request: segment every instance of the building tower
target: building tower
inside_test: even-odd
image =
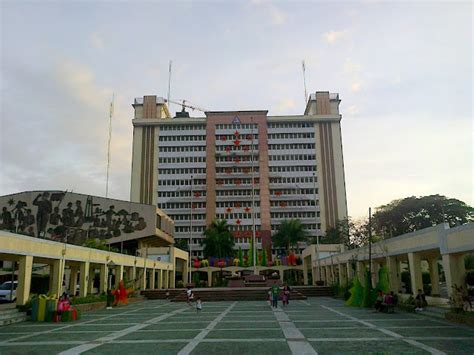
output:
[[[244,111],[206,112],[204,117],[191,117],[181,111],[172,119],[163,98],[151,96],[135,99],[133,106],[135,110],[133,144],[131,201],[154,204],[165,211],[175,222],[175,239],[192,239],[192,255],[201,255],[202,249],[199,242],[205,229],[215,218],[227,220],[236,239],[236,246],[248,250],[252,236],[252,217],[255,217],[257,247],[271,249],[271,236],[284,219],[299,218],[311,236],[322,235],[339,220],[347,218],[347,211],[339,107],[339,95],[326,92],[317,92],[310,95],[304,114],[293,116],[268,116],[268,111]],[[252,210],[252,174],[254,179],[255,204]],[[193,229],[190,233],[190,215]]]

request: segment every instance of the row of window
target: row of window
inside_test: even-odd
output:
[[[315,206],[315,202],[313,198],[309,200],[305,200],[287,201],[271,201],[270,204],[271,207],[287,207],[306,206]],[[319,216],[319,212],[317,212],[318,214],[318,218]]]
[[[317,169],[316,165],[310,166],[312,165],[307,165],[309,166],[270,166],[269,168],[269,172],[298,172],[302,171],[311,172],[317,171]]]
[[[202,145],[204,146],[159,146],[159,151],[162,152],[191,152],[204,151],[206,150],[206,146]]]
[[[300,154],[296,155],[290,154],[292,155],[269,155],[269,161],[286,161],[305,160],[315,160],[317,155],[313,154]]]
[[[279,218],[279,219],[283,218],[287,219],[304,218],[315,218],[315,213],[316,212],[313,211],[309,212],[271,212],[271,218]]]
[[[317,177],[309,176],[311,177],[273,177],[269,179],[270,184],[295,183],[313,183],[315,180],[317,183]]]
[[[174,220],[176,221],[185,220],[189,221],[190,219],[190,214],[173,214],[169,212],[167,214]],[[193,216],[193,221],[196,220],[204,220],[206,219],[206,215],[204,214],[200,214],[194,213]]]
[[[220,156],[216,156],[216,162],[232,162],[232,161],[238,164],[238,163],[243,162],[248,162],[252,161],[251,156],[233,156],[229,155],[225,156],[224,155]],[[254,162],[258,162],[258,155],[257,157],[254,153]]]
[[[170,136],[159,135],[159,141],[206,141],[206,135],[186,135],[182,134],[184,135]]]
[[[319,230],[321,229],[321,225],[320,223],[316,223],[306,224],[303,223],[305,229],[308,230]],[[272,232],[275,232],[279,230],[280,224],[272,224],[271,226]]]
[[[243,123],[245,124],[218,124],[216,125],[216,129],[252,129],[252,124],[248,123]],[[253,125],[253,129],[257,129],[258,125],[259,124],[254,123]]]
[[[304,128],[313,127],[315,123],[311,122],[296,122],[292,123],[288,122],[271,122],[273,123],[268,123],[268,128]]]
[[[206,158],[203,156],[201,157],[159,157],[158,161],[160,162],[158,163],[181,163],[200,162],[205,162]]]
[[[218,208],[241,208],[252,207],[252,202],[250,201],[241,201],[243,202],[239,202],[238,201],[239,205],[235,205],[237,204],[233,202],[232,203],[228,202],[216,202],[216,207]],[[259,201],[255,201],[255,207],[259,207],[260,206],[260,202]]]
[[[161,186],[190,186],[191,184],[191,179],[173,179],[169,180],[161,179],[159,180],[158,181],[158,185]],[[196,185],[205,185],[206,183],[206,179],[193,179],[193,184]]]
[[[268,139],[285,139],[304,138],[314,138],[314,133],[312,132],[296,132],[294,133],[269,133],[268,135]]]
[[[226,153],[235,152],[243,152],[248,153],[252,152],[252,146],[250,145],[237,145],[233,144],[231,145],[224,145],[216,146],[216,152],[228,152]],[[254,145],[253,148],[253,153],[258,152],[258,145]]]
[[[224,219],[228,220],[230,224],[234,224],[237,220],[248,219],[252,219],[252,215],[250,211],[249,213],[216,213],[216,218],[220,219]],[[255,214],[255,218],[260,218],[260,213],[258,212],[256,213]]]
[[[185,198],[183,197],[189,198],[191,195],[191,191],[189,190],[187,191],[158,191],[158,197],[166,197]],[[196,194],[198,192],[201,194],[201,197],[205,197],[206,195],[206,191],[196,191],[197,190],[193,191],[193,194]]]
[[[269,150],[286,150],[305,149],[314,149],[316,144],[312,143],[303,143],[295,144],[297,143],[293,144],[269,144],[268,146]]]
[[[171,131],[190,130],[204,130],[206,129],[206,125],[202,124],[184,124],[186,125],[180,124],[182,125],[160,125],[160,130],[165,131]]]
[[[217,174],[221,174],[226,173],[226,174],[230,173],[235,174],[239,173],[250,174],[252,173],[251,168],[252,167],[235,167],[231,168],[227,167],[216,167],[216,172]],[[254,167],[254,171],[255,173],[259,173],[259,168],[257,164]],[[232,170],[227,170],[230,169]]]
[[[176,168],[167,168],[161,169],[161,168],[157,170],[159,174],[205,174],[207,169],[203,168],[180,168],[182,169]]]
[[[175,228],[175,232],[178,233],[189,233],[190,231],[190,226],[178,226],[176,227]],[[193,233],[198,232],[196,233],[200,233],[204,232],[205,228],[205,226],[193,226]]]
[[[311,188],[304,188],[300,189],[272,189],[270,193],[271,195],[276,196],[297,195],[302,195],[315,194],[315,189]],[[316,193],[318,193],[318,189],[316,189]]]
[[[165,203],[160,203],[158,204],[158,208],[167,210],[170,209],[189,209],[191,205],[191,202],[184,202],[180,203],[176,202],[169,202]],[[193,202],[193,207],[194,209],[199,208],[205,208],[207,203],[203,202]]]
[[[236,189],[232,190],[217,190],[216,192],[216,196],[250,196],[252,195],[252,191],[250,189],[244,190],[239,190]],[[255,196],[258,196],[259,194],[259,190],[257,189],[254,190]]]

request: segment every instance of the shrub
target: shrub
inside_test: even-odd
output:
[[[474,270],[470,270],[466,271],[466,276],[465,280],[468,285],[470,286],[474,286]]]
[[[101,294],[97,295],[90,295],[83,297],[75,297],[71,299],[71,304],[75,305],[79,304],[83,304],[99,302],[106,302],[108,296],[104,293]]]

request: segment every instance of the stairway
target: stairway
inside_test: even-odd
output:
[[[11,303],[13,304],[9,304],[1,305],[0,310],[0,326],[3,326],[16,323],[22,322],[28,319],[27,314],[17,311],[15,303]]]
[[[268,288],[264,287],[245,287],[243,288],[201,288],[193,289],[194,296],[195,298],[200,297],[202,301],[208,302],[213,301],[254,301],[258,300],[265,301],[268,297]],[[171,302],[187,302],[187,297],[185,289],[174,289],[170,291],[170,298]],[[162,299],[163,291],[166,293],[166,290],[147,290],[142,292],[142,294],[149,299]],[[290,299],[295,300],[304,300],[308,298],[296,290],[291,290]]]
[[[142,295],[148,299],[167,299],[166,293],[169,292],[169,294],[168,299],[172,299],[182,293],[185,293],[185,289],[156,289],[154,290],[145,290],[141,291],[141,295]]]
[[[307,297],[332,297],[333,293],[330,287],[326,286],[293,286],[292,289],[293,290],[297,291]]]

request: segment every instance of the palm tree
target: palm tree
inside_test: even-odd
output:
[[[234,255],[234,240],[230,231],[226,220],[214,220],[208,227],[204,232],[205,239],[202,241],[202,245],[204,245],[203,253],[206,258],[212,256],[220,258],[225,257],[230,257]]]
[[[290,249],[298,243],[296,242],[307,241],[308,235],[303,225],[299,219],[292,219],[290,220],[284,220],[280,225],[278,232],[273,235],[272,239],[273,243],[276,247],[285,248],[289,256]]]

